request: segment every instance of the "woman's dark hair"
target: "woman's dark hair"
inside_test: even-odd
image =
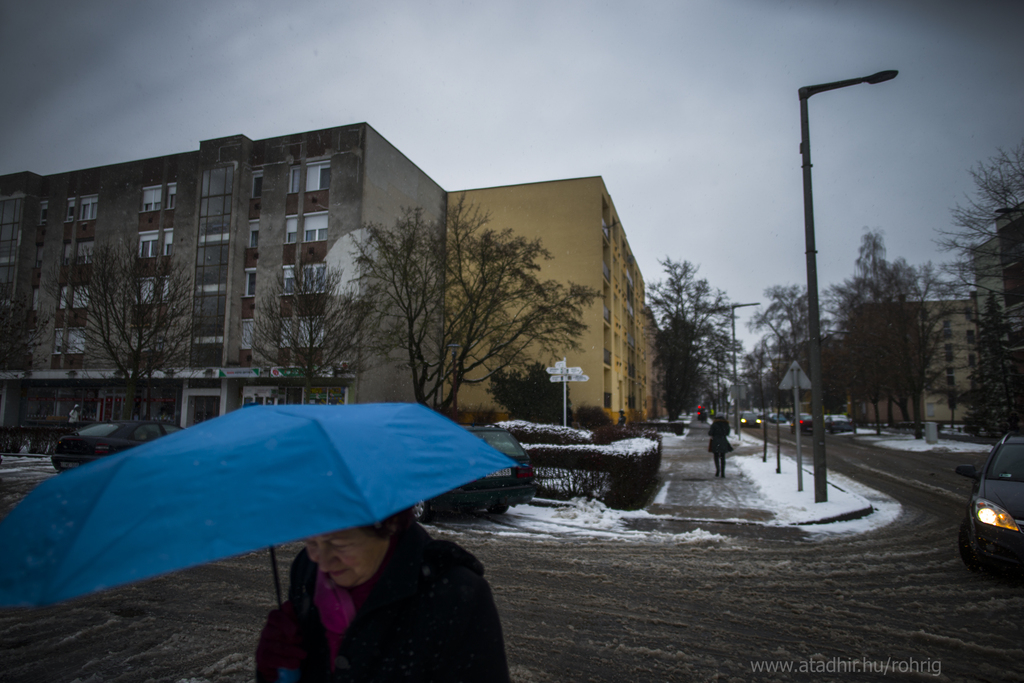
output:
[[[388,538],[404,531],[411,526],[415,519],[413,509],[410,508],[394,514],[373,525],[361,527],[362,530],[369,534],[374,535],[380,538]]]

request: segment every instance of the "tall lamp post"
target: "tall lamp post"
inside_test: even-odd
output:
[[[818,93],[865,83],[875,84],[891,80],[899,74],[897,70],[887,70],[865,77],[798,88],[801,117],[801,143],[800,148],[802,156],[806,254],[808,289],[809,347],[810,376],[812,387],[812,404],[811,408],[813,435],[812,439],[816,503],[827,501],[827,489],[823,415],[823,388],[821,364],[820,325],[816,262],[811,176],[811,166],[807,99]]]
[[[452,389],[453,393],[452,410],[452,417],[453,421],[458,422],[458,408],[457,399],[458,381],[457,376],[456,353],[460,345],[456,343],[452,343],[447,346],[451,349],[452,361]]]
[[[740,426],[739,421],[739,390],[737,366],[736,344],[735,321],[735,309],[742,307],[755,306],[760,305],[759,301],[758,303],[735,304],[730,304],[730,311],[732,327],[732,344],[733,348],[732,359],[734,403],[734,432],[739,435]]]

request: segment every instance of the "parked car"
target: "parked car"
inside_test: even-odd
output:
[[[780,413],[768,413],[765,419],[771,424],[788,424],[788,418],[784,415]]]
[[[762,426],[763,420],[761,416],[754,412],[744,412],[740,414],[740,427],[746,427],[759,428]]]
[[[975,480],[964,518],[960,526],[958,543],[961,557],[966,567],[973,571],[989,568],[1024,569],[1024,533],[1021,528],[1024,523],[1024,436],[1007,435],[991,450],[980,472],[972,465],[961,465],[956,468],[956,473]]]
[[[483,509],[494,514],[503,514],[512,506],[526,503],[533,499],[536,492],[533,469],[530,463],[529,456],[513,435],[503,428],[491,426],[472,426],[467,428],[470,432],[483,439],[490,445],[519,463],[519,465],[498,471],[417,505],[415,510],[418,521],[430,522],[437,510],[464,511]]]
[[[50,458],[54,468],[59,472],[75,468],[98,459],[156,439],[180,430],[177,425],[156,421],[107,421],[94,423],[82,427],[72,434],[61,437],[56,444],[55,454]]]
[[[801,432],[804,433],[809,433],[813,432],[813,422],[812,415],[803,413],[801,413],[798,418],[791,423],[790,428],[791,433],[795,433],[795,426],[797,422],[799,423]]]
[[[854,432],[855,430],[853,423],[846,415],[829,415],[824,417],[824,426],[829,433],[850,432]]]

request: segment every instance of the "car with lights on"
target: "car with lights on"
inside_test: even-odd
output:
[[[800,428],[801,433],[813,433],[813,418],[811,414],[801,413],[798,417],[793,420],[790,425],[790,432],[795,433],[796,424],[798,423]]]
[[[51,458],[52,465],[59,472],[75,468],[109,455],[120,452],[162,437],[181,430],[177,425],[159,421],[106,421],[89,424],[80,428],[74,433],[60,437],[56,445],[54,454]]]
[[[1015,434],[1006,436],[994,446],[980,470],[971,465],[959,465],[955,470],[957,474],[970,478],[974,482],[964,518],[960,526],[958,542],[960,555],[966,567],[973,571],[989,568],[1002,568],[1024,572],[1024,457],[1024,436]]]
[[[503,514],[512,506],[527,503],[535,496],[536,486],[529,456],[515,437],[505,429],[493,426],[470,426],[466,429],[518,463],[516,466],[499,470],[432,499],[418,503],[414,510],[418,521],[427,522],[432,520],[436,511],[460,511],[485,510],[493,514]]]
[[[740,414],[740,427],[759,428],[763,425],[763,420],[761,416],[754,412],[744,412]]]

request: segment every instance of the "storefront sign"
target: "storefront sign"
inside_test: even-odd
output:
[[[217,372],[217,376],[221,378],[251,378],[260,376],[260,368],[257,367],[253,368],[218,368]]]

